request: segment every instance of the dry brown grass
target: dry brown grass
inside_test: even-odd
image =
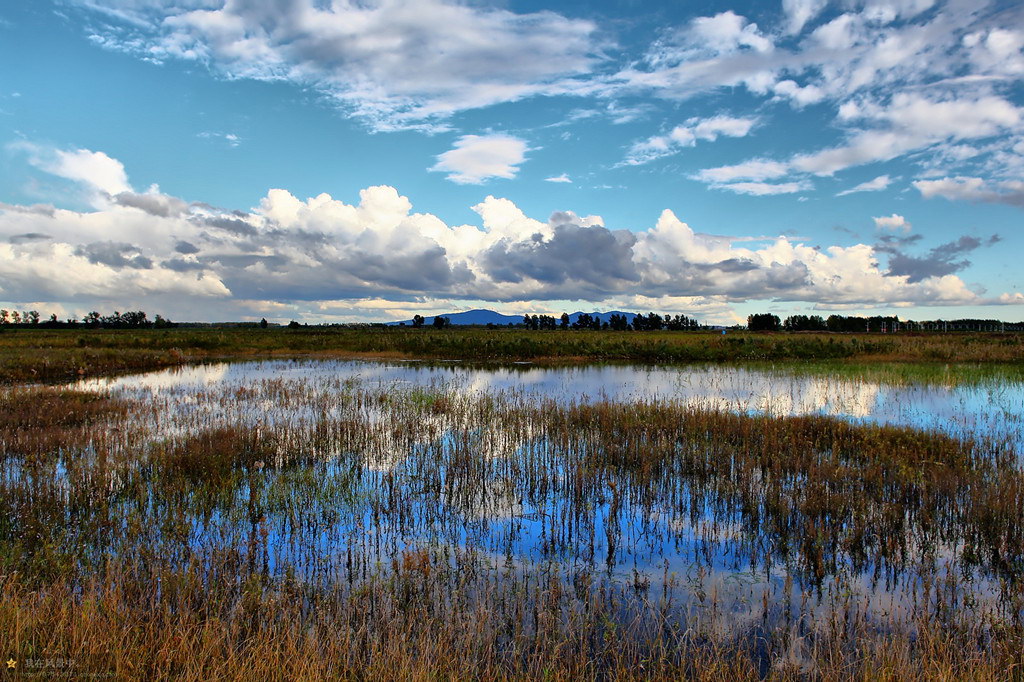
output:
[[[311,327],[297,330],[237,328],[154,330],[17,330],[0,333],[0,383],[62,379],[160,368],[207,360],[237,360],[270,357],[321,357],[378,359],[455,359],[494,362],[529,360],[550,363],[573,363],[603,361],[627,361],[653,364],[708,362],[815,361],[1018,363],[1024,360],[1024,334],[972,333],[842,334],[820,333],[772,333],[650,332],[489,330],[481,329],[417,330],[405,328],[367,328],[355,329]]]
[[[17,388],[0,407],[0,441],[8,443],[0,469],[0,628],[16,661],[68,659],[76,675],[113,673],[116,679],[691,680],[1010,680],[1020,677],[1024,647],[1024,480],[1014,448],[985,434],[967,438],[818,417],[779,418],[732,414],[660,401],[563,405],[515,397],[274,380],[143,402],[57,389]],[[877,595],[901,595],[902,611],[877,604]]]

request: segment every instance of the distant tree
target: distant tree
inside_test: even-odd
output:
[[[423,316],[416,314],[413,318],[413,327],[418,328],[422,327],[425,321]]]
[[[684,315],[678,314],[674,316],[667,314],[665,316],[665,328],[674,331],[693,330],[699,328],[699,323],[695,320]]]
[[[32,310],[27,313],[27,321],[34,325],[38,325],[40,318],[40,312],[36,310]]]
[[[264,329],[266,329],[267,328],[269,324],[266,318],[262,318],[260,322],[260,327]]]
[[[562,329],[569,329],[570,319],[567,313],[563,312],[560,318],[560,325]]]
[[[301,324],[296,321],[293,320],[289,322],[288,327],[290,329],[296,329],[300,328]]]
[[[52,312],[49,318],[49,322],[53,323],[57,323],[58,322],[58,318],[56,314]]]
[[[611,315],[608,321],[609,329],[617,331],[625,331],[629,329],[629,322],[625,315],[618,314],[616,313]]]
[[[788,331],[820,331],[828,329],[827,322],[820,316],[794,315],[786,318],[783,324],[783,328]]]
[[[156,328],[160,329],[171,328],[177,326],[169,319],[165,318],[158,314],[155,317],[153,325]]]
[[[534,330],[549,329],[553,330],[557,328],[557,321],[554,317],[545,315],[532,315],[528,314],[524,316],[523,325],[528,329]]]
[[[5,324],[5,325],[9,323],[9,319],[10,313],[7,309],[0,309],[0,324]]]
[[[12,312],[12,316],[13,324],[20,324],[21,322],[21,315],[19,311],[15,310]]]
[[[571,327],[574,329],[586,329],[591,328],[592,324],[592,320],[590,314],[582,313],[577,317],[576,321],[572,323]]]
[[[437,329],[442,329],[450,326],[450,319],[442,316],[435,316],[433,320],[433,326]]]
[[[748,330],[753,331],[779,331],[781,324],[781,320],[777,315],[766,313],[754,314],[748,316],[747,325]]]
[[[661,316],[651,312],[646,316],[639,314],[634,317],[633,324],[633,329],[637,331],[659,330],[663,328],[664,322]]]
[[[540,315],[539,317],[535,316],[536,323],[537,322],[538,329],[553,330],[557,328],[558,320],[552,316],[544,315]]]

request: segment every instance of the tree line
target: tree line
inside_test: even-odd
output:
[[[1020,322],[1015,323],[991,319],[926,320],[927,321],[901,320],[896,316],[873,316],[869,317],[833,315],[824,318],[818,315],[793,315],[782,320],[776,315],[768,313],[749,314],[747,321],[747,329],[751,331],[819,331],[842,332],[871,332],[890,333],[912,331],[968,331],[983,332],[1024,331],[1024,323]]]
[[[102,315],[96,311],[91,311],[80,319],[72,318],[60,320],[56,314],[51,314],[47,319],[43,319],[41,313],[35,310],[23,311],[0,309],[0,326],[7,327],[74,328],[142,329],[147,328],[169,328],[177,325],[158,313],[152,321],[143,310],[122,312],[116,311],[108,315]]]
[[[652,312],[647,315],[636,314],[631,321],[625,314],[611,314],[608,320],[602,320],[598,315],[581,314],[572,322],[568,313],[564,313],[558,318],[547,315],[525,315],[523,324],[526,328],[534,330],[581,330],[585,329],[622,331],[693,330],[698,329],[702,326],[695,320],[684,315],[660,315]]]

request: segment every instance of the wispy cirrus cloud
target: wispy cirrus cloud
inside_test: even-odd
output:
[[[979,177],[946,177],[934,180],[917,180],[912,183],[925,199],[940,197],[951,200],[963,200],[975,202],[998,203],[1024,207],[1024,181],[1013,180],[997,181],[989,181]]]
[[[700,141],[712,142],[721,137],[741,138],[747,136],[758,122],[758,117],[736,117],[728,115],[718,115],[707,118],[692,118],[663,135],[659,135],[634,143],[628,151],[626,157],[620,165],[641,165],[662,157],[677,153],[681,148],[694,146]]]
[[[885,190],[891,184],[892,180],[889,175],[880,175],[870,180],[866,181],[846,190],[841,191],[836,194],[837,197],[863,192],[872,192]]]
[[[219,3],[124,0],[105,3],[79,2],[82,7],[107,13],[108,22],[91,35],[97,44],[154,61],[179,60],[202,62],[227,78],[293,82],[314,89],[372,127],[380,130],[422,127],[437,129],[453,113],[533,96],[573,90],[573,79],[593,72],[602,44],[593,21],[568,18],[552,11],[522,13],[442,0],[386,0],[364,3],[322,3],[306,0],[272,4],[241,2]]]

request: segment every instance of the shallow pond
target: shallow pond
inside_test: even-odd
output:
[[[979,379],[959,382],[957,373],[938,373],[948,381],[914,381],[894,372],[897,381],[887,381],[818,366],[809,370],[797,363],[765,367],[710,365],[667,367],[612,365],[547,367],[524,364],[484,368],[454,363],[338,361],[292,361],[283,360],[198,365],[107,379],[92,379],[81,382],[76,387],[129,392],[186,393],[207,389],[251,386],[263,380],[301,381],[315,384],[356,382],[363,387],[401,390],[445,388],[470,393],[515,393],[533,398],[549,398],[561,403],[602,400],[617,402],[666,400],[696,407],[782,416],[825,415],[866,422],[934,429],[957,435],[978,433],[1015,439],[1024,428],[1024,379],[1018,371],[991,371]]]
[[[987,628],[998,619],[1024,616],[1024,484],[1017,460],[1024,415],[1024,383],[996,372],[959,381],[880,380],[884,372],[857,374],[845,368],[698,366],[661,368],[615,365],[556,368],[523,365],[485,368],[453,364],[285,360],[203,365],[78,383],[72,386],[129,399],[127,413],[87,425],[88,446],[5,458],[0,477],[7,514],[37,530],[28,545],[21,534],[7,539],[34,556],[39,546],[66,553],[87,577],[115,559],[142,562],[133,570],[241,585],[255,576],[267,586],[299,583],[317,590],[384,591],[415,578],[417,594],[475,595],[487,608],[516,619],[510,604],[549,598],[552,584],[569,612],[601,594],[626,619],[671,619],[685,630],[694,617],[718,632],[747,632],[792,623],[811,630],[854,620],[878,629],[909,627],[955,608],[961,620]]]

